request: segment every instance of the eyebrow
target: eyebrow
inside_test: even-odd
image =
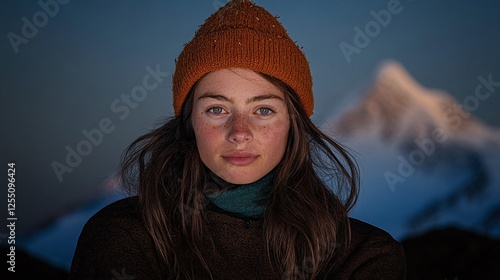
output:
[[[265,94],[261,95],[258,95],[246,100],[245,103],[248,104],[254,102],[271,99],[277,99],[283,101],[285,101],[280,96],[273,94]],[[233,102],[233,100],[223,95],[218,94],[210,92],[206,92],[197,99],[200,100],[206,98],[212,98],[220,101]]]

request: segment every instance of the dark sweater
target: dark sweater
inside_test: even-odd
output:
[[[123,199],[108,205],[93,216],[85,225],[80,236],[72,262],[69,279],[107,279],[167,279],[168,270],[157,254],[151,238],[140,219],[137,197]],[[268,261],[262,234],[262,220],[247,220],[211,210],[207,210],[208,232],[204,237],[202,249],[214,279],[250,280],[283,279],[272,267]],[[331,267],[331,271],[325,279],[406,279],[406,259],[402,246],[385,231],[351,217],[352,239],[348,254]],[[307,264],[296,271],[296,279],[303,279],[308,270]],[[198,279],[210,279],[200,271]]]

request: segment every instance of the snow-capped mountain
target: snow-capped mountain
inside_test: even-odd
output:
[[[392,60],[382,64],[376,72],[371,86],[354,104],[339,115],[331,118],[322,128],[352,149],[360,165],[362,174],[361,196],[353,215],[384,228],[398,238],[414,235],[432,228],[450,225],[456,225],[483,233],[500,236],[500,132],[483,124],[476,116],[469,103],[460,103],[445,91],[425,88],[412,78],[402,65]],[[479,102],[486,102],[471,95]]]
[[[412,78],[400,63],[393,61],[387,61],[382,63],[377,72],[371,88],[363,95],[361,100],[332,123],[331,130],[344,136],[355,136],[369,132],[378,133],[381,139],[388,142],[395,142],[411,139],[428,137],[433,133],[472,144],[483,144],[490,142],[500,144],[500,135],[497,131],[493,131],[480,122],[474,115],[475,106],[464,101],[465,105],[460,103],[445,91],[425,88]],[[471,102],[485,102],[474,96],[470,96]]]

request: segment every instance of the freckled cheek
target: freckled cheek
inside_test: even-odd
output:
[[[265,141],[270,143],[271,145],[280,146],[283,144],[282,141],[286,141],[289,127],[286,123],[279,123],[279,124],[263,126],[260,130],[262,137]]]
[[[202,150],[204,149],[213,150],[218,144],[218,138],[220,138],[222,134],[220,131],[220,126],[214,126],[202,121],[200,121],[195,124],[195,132],[196,140],[198,148]]]

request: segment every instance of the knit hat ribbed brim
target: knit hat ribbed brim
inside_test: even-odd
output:
[[[298,94],[304,110],[308,116],[312,115],[314,106],[312,90],[312,79],[308,62],[303,52],[289,36],[284,28],[273,15],[261,7],[248,0],[232,0],[209,17],[200,27],[191,41],[185,45],[176,62],[176,67],[173,77],[173,103],[175,116],[179,116],[184,102],[192,86],[202,77],[209,72],[226,68],[245,68],[271,76],[279,79],[288,85]]]

